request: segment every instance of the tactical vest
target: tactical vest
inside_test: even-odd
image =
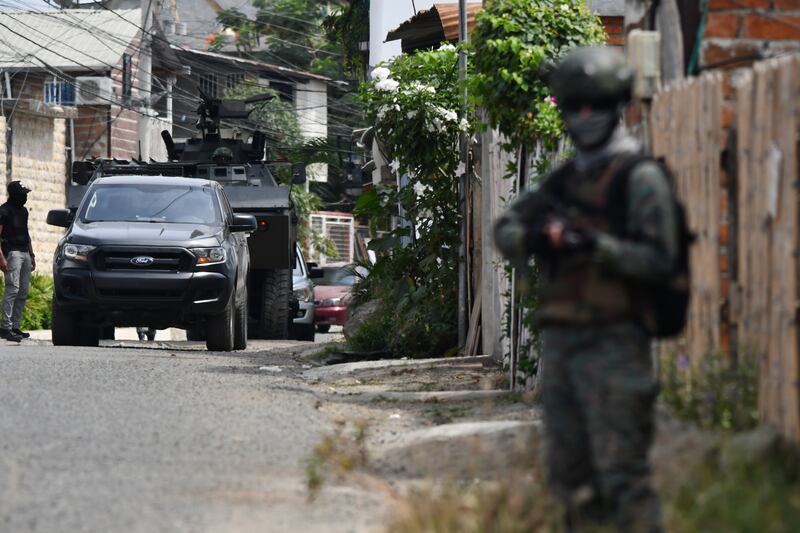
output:
[[[543,261],[543,275],[540,279],[537,319],[540,324],[600,324],[629,319],[643,321],[646,327],[652,324],[654,318],[648,308],[645,296],[635,284],[597,263],[592,250],[550,256]],[[631,170],[629,165],[614,161],[606,168],[588,172],[579,172],[570,162],[554,172],[548,180],[549,193],[558,199],[564,210],[562,214],[572,229],[606,233],[621,237],[625,235],[626,201],[616,197],[626,195],[626,190],[614,190],[627,180],[616,179]]]

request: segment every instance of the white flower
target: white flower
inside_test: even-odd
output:
[[[465,133],[469,131],[470,125],[468,121],[464,118],[462,118],[459,123],[459,130]]]
[[[439,114],[444,120],[451,122],[458,122],[458,115],[455,111],[449,110],[440,106],[434,108],[435,112]]]
[[[465,162],[461,161],[460,161],[456,169],[456,176],[460,176],[464,174],[465,174],[466,170]]]
[[[570,11],[570,6],[567,4],[562,4],[561,6],[561,10],[566,11]]]
[[[413,82],[411,85],[412,88],[417,90],[421,92],[426,92],[432,95],[436,93],[436,89],[429,85],[423,84],[419,82]]]
[[[415,117],[417,113],[417,112],[413,110],[406,113],[406,117],[409,119],[411,119]]]
[[[375,84],[375,88],[379,90],[393,93],[397,91],[399,84],[398,82],[392,79],[382,79]]]
[[[413,186],[413,189],[417,197],[423,196],[430,188],[430,187],[419,182],[415,182]]]
[[[449,43],[443,43],[438,50],[441,51],[450,51],[448,52],[456,51],[456,47],[453,44]]]
[[[385,104],[378,109],[377,116],[378,121],[383,121],[388,110],[388,108]]]
[[[400,168],[400,164],[399,160],[395,159],[390,162],[390,169],[391,167],[393,173],[397,174]]]
[[[385,67],[378,67],[372,70],[372,75],[373,79],[379,80],[383,80],[388,79],[391,73],[389,69]]]

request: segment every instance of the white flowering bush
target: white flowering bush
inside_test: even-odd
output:
[[[370,243],[371,248],[382,253],[370,274],[355,290],[356,302],[377,298],[384,300],[386,316],[380,318],[394,325],[386,329],[386,348],[400,355],[441,355],[456,346],[456,317],[459,229],[458,178],[465,170],[460,160],[459,135],[473,131],[470,122],[460,116],[461,95],[458,72],[458,55],[456,47],[446,44],[438,49],[401,56],[374,69],[370,80],[361,86],[360,98],[368,123],[372,124],[391,161],[391,169],[396,176],[407,175],[409,184],[405,187],[380,186],[362,195],[356,206],[357,214],[369,216],[372,221],[385,220],[392,207],[400,203],[412,228],[398,228]],[[413,237],[411,246],[399,247],[402,237]]]

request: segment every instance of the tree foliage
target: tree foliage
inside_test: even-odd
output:
[[[252,5],[258,9],[254,19],[248,18],[244,13],[235,8],[220,10],[216,19],[223,28],[233,30],[236,35],[234,43],[237,50],[244,52],[269,62],[303,70],[307,70],[335,77],[340,77],[342,69],[340,54],[325,32],[319,30],[328,16],[328,2],[321,2],[314,0],[252,0]],[[227,44],[224,39],[218,38],[209,45],[221,48]],[[335,6],[340,2],[332,2]]]
[[[563,125],[543,77],[549,63],[558,59],[569,49],[579,46],[603,42],[605,35],[599,19],[589,11],[584,0],[492,0],[476,16],[476,25],[472,35],[471,48],[475,72],[470,79],[469,92],[474,103],[486,111],[490,127],[495,127],[510,140],[507,149],[522,145],[531,147],[538,141],[551,150],[563,132]]]

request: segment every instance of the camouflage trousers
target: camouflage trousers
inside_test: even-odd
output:
[[[550,326],[543,331],[542,392],[544,407],[546,453],[549,484],[565,506],[568,531],[580,531],[599,525],[606,525],[623,532],[656,532],[661,530],[661,520],[658,500],[650,485],[648,453],[652,441],[654,422],[654,401],[657,394],[657,383],[653,374],[648,338],[640,326],[630,321],[600,326]]]

